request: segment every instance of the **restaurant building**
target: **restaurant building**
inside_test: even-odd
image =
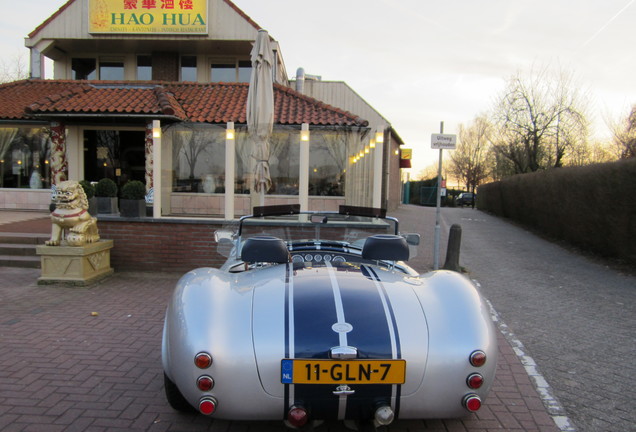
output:
[[[247,128],[246,106],[251,70],[250,52],[261,27],[229,0],[70,0],[25,38],[30,54],[30,79],[0,84],[0,209],[48,210],[52,187],[66,179],[96,181],[109,177],[121,188],[128,180],[140,180],[146,185],[147,199],[154,219],[200,217],[230,220],[249,213],[255,202],[254,151]],[[394,208],[400,203],[400,138],[389,122],[344,82],[326,82],[299,69],[296,77],[289,78],[278,41],[270,37],[275,60],[272,73],[274,84],[274,128],[269,143],[269,168],[272,184],[265,197],[265,204],[301,203],[301,208],[312,210],[336,210],[340,204]],[[44,57],[53,61],[53,79],[45,79]]]

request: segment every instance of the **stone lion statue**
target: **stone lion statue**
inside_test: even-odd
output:
[[[60,245],[62,238],[62,234],[66,232],[66,243],[70,246],[81,246],[87,243],[95,242],[99,240],[99,236],[97,226],[97,219],[88,213],[88,199],[81,185],[76,181],[63,181],[58,186],[54,201],[56,208],[51,214],[52,226],[51,238],[45,244],[51,246],[55,246]]]

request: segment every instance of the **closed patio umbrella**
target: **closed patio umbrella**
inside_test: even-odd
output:
[[[248,131],[249,136],[253,144],[252,156],[255,160],[254,181],[253,188],[260,196],[260,206],[264,205],[264,195],[270,189],[272,184],[269,169],[269,159],[270,155],[269,142],[273,127],[274,113],[273,79],[272,74],[274,58],[267,30],[259,30],[255,43],[251,52],[252,69],[247,101],[246,112]]]

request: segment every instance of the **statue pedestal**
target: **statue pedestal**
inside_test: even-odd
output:
[[[114,270],[110,267],[110,250],[113,246],[113,240],[102,240],[77,247],[65,246],[37,246],[37,254],[41,256],[41,276],[38,280],[39,284],[65,283],[80,286],[86,286],[112,274]]]

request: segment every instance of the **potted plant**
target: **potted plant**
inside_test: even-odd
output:
[[[116,183],[112,180],[108,178],[102,178],[97,184],[95,188],[95,194],[97,198],[98,206],[98,213],[117,213],[118,211],[117,193],[118,189]]]
[[[83,180],[79,182],[83,189],[87,197],[89,206],[88,210],[89,214],[93,215],[97,215],[98,209],[97,199],[95,196],[95,188],[88,180]]]
[[[138,217],[145,216],[146,212],[145,193],[145,186],[141,181],[133,180],[127,182],[122,188],[120,204],[120,215],[123,217]]]

